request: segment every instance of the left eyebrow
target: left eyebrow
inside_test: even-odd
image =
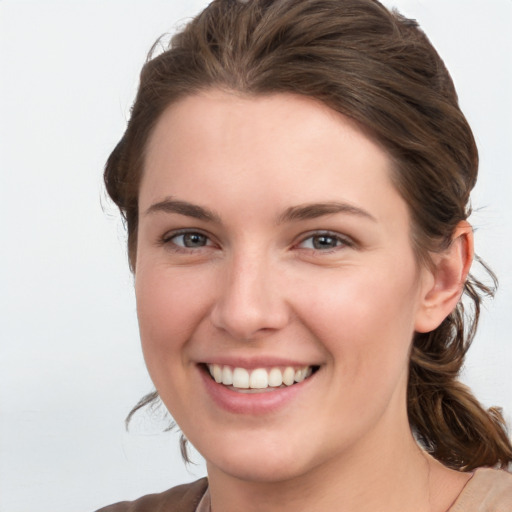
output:
[[[314,219],[320,217],[327,215],[339,213],[347,214],[366,218],[374,222],[378,222],[375,217],[365,210],[350,204],[341,202],[328,202],[326,203],[312,203],[294,206],[287,209],[277,219],[278,224],[295,221]]]

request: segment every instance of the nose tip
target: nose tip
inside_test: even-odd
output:
[[[287,324],[289,317],[288,306],[283,294],[283,289],[276,280],[269,269],[260,264],[249,267],[232,268],[224,282],[219,288],[216,301],[211,313],[212,322],[216,328],[225,331],[232,337],[239,340],[248,341],[258,338],[273,331],[281,329]]]

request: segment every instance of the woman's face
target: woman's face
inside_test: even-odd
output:
[[[142,343],[147,366],[161,398],[188,439],[205,457],[211,469],[242,478],[262,481],[281,480],[300,475],[326,464],[392,440],[407,431],[406,388],[410,342],[423,313],[423,299],[433,280],[430,273],[416,264],[410,240],[410,217],[405,203],[390,180],[390,160],[382,148],[361,132],[353,122],[311,99],[285,94],[248,98],[215,90],[178,101],[163,114],[149,142],[139,201],[140,210],[136,269],[136,295]]]

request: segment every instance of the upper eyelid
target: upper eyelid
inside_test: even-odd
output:
[[[161,237],[162,240],[169,240],[177,236],[196,233],[204,236],[211,240],[212,239],[211,235],[207,232],[199,228],[182,228],[178,229],[170,230],[164,233]]]
[[[356,245],[356,241],[351,237],[345,234],[326,229],[319,229],[306,232],[301,234],[295,238],[296,241],[291,244],[294,248],[310,238],[317,236],[329,236],[337,239],[347,246],[352,246]],[[167,231],[160,237],[159,241],[162,243],[168,243],[175,237],[193,233],[197,233],[205,237],[213,244],[217,244],[219,243],[212,234],[200,228],[190,228],[181,228]]]
[[[217,241],[207,232],[201,229],[197,228],[182,228],[180,229],[170,230],[166,232],[161,236],[157,239],[157,244],[162,246],[173,243],[173,239],[176,237],[197,233],[207,238],[207,243],[205,246],[194,248],[185,248],[188,250],[197,250],[206,247],[210,247],[217,244]],[[181,247],[177,243],[175,247]]]
[[[315,230],[310,232],[304,233],[298,237],[298,241],[297,244],[299,244],[310,238],[317,236],[329,236],[338,239],[347,245],[354,245],[355,241],[349,236],[341,233],[329,230]]]

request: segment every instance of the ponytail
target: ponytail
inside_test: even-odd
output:
[[[408,389],[408,408],[409,420],[418,440],[430,454],[450,468],[469,472],[480,466],[496,466],[506,469],[512,461],[512,448],[501,411],[497,408],[484,409],[467,386],[457,380],[467,352],[475,335],[483,296],[493,296],[497,283],[495,275],[482,263],[493,280],[493,285],[488,287],[470,275],[463,291],[473,309],[467,313],[461,298],[457,307],[442,323],[437,329],[429,333],[418,333],[414,339],[411,356]]]

